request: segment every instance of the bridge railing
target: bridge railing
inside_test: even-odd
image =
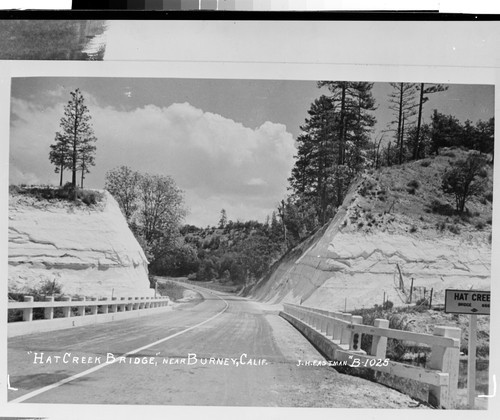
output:
[[[82,298],[74,299],[68,296],[64,296],[61,301],[55,301],[53,296],[46,297],[44,301],[34,301],[34,297],[26,295],[23,302],[8,302],[8,310],[22,309],[23,313],[22,321],[29,322],[33,321],[33,308],[44,308],[43,320],[50,320],[54,319],[54,308],[62,308],[62,317],[67,318],[73,316],[86,316],[86,308],[90,308],[90,315],[105,314],[110,313],[123,312],[167,306],[169,301],[168,297],[159,297],[155,298],[147,297],[116,297],[109,300],[106,298]],[[76,313],[71,309],[76,308]]]
[[[168,297],[117,297],[109,299],[105,298],[74,298],[66,296],[56,302],[52,296],[46,297],[44,301],[34,301],[34,296],[24,296],[24,302],[8,302],[9,319],[13,311],[22,311],[22,315],[15,315],[11,318],[19,316],[22,320],[9,322],[7,330],[8,337],[12,337],[96,324],[139,317],[156,313],[157,311],[170,310]]]
[[[449,408],[455,408],[458,383],[460,337],[461,329],[445,326],[436,326],[432,335],[392,329],[388,328],[390,322],[385,319],[376,319],[373,326],[363,325],[361,316],[356,316],[346,313],[328,311],[289,304],[284,304],[284,317],[300,330],[305,333],[313,343],[320,342],[322,351],[334,360],[351,362],[349,366],[367,368],[390,375],[414,380],[428,385],[428,402],[436,407]],[[431,347],[430,360],[425,368],[387,360],[387,342],[388,338],[425,344]],[[367,352],[361,349],[361,341],[364,334],[372,335],[371,348]]]

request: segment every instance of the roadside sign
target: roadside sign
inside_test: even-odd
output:
[[[490,291],[466,290],[445,289],[445,313],[468,314],[469,316],[468,362],[467,367],[467,383],[468,405],[472,410],[475,406],[476,390],[476,358],[477,336],[477,315],[490,315]]]
[[[466,314],[485,315],[490,315],[490,291],[465,290],[445,289],[445,312],[448,313]]]

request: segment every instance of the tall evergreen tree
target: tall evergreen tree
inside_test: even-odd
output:
[[[416,85],[413,83],[390,83],[394,90],[389,95],[389,109],[394,112],[395,120],[390,122],[391,127],[397,126],[391,129],[395,132],[397,155],[397,160],[399,164],[403,163],[405,156],[404,125],[408,129],[409,122],[416,112]]]
[[[294,192],[301,195],[305,200],[313,202],[321,220],[325,220],[327,205],[331,198],[331,192],[330,177],[333,165],[339,153],[334,147],[334,116],[332,103],[327,96],[323,95],[312,103],[308,112],[309,116],[301,128],[302,134],[297,137],[298,148],[296,157],[297,162],[292,171],[292,175],[289,181]]]
[[[64,167],[68,169],[72,172],[72,183],[73,187],[77,187],[77,171],[82,169],[82,184],[83,182],[84,174],[88,172],[88,168],[93,165],[95,150],[94,144],[96,140],[90,123],[91,117],[88,109],[84,102],[84,98],[80,90],[77,89],[70,93],[71,99],[64,108],[64,115],[61,119],[60,124],[63,133],[59,136],[67,142],[68,150],[68,157],[64,162]]]
[[[322,81],[318,83],[318,87],[327,87],[331,94],[328,99],[332,102],[334,117],[334,129],[337,152],[336,164],[331,173],[336,192],[336,206],[340,205],[354,175],[367,164],[366,150],[369,142],[369,134],[375,123],[375,119],[371,112],[376,109],[372,91],[373,83],[363,82],[344,82]]]
[[[430,98],[426,95],[439,92],[442,92],[448,89],[448,86],[440,84],[433,84],[426,87],[424,83],[421,83],[418,88],[419,94],[419,100],[418,111],[417,124],[414,141],[413,152],[413,160],[418,159],[419,153],[420,144],[421,136],[422,116],[423,106]]]
[[[90,136],[83,139],[78,149],[78,153],[79,157],[78,162],[78,168],[81,172],[81,188],[83,188],[85,175],[90,172],[89,168],[95,165],[95,155],[96,147],[94,143],[97,139],[93,136]]]
[[[64,185],[63,184],[63,174],[64,170],[67,165],[68,160],[70,156],[70,151],[69,138],[57,132],[55,138],[55,143],[50,145],[50,149],[49,158],[50,162],[55,165],[55,173],[60,173],[60,186]]]
[[[341,205],[353,176],[368,163],[367,149],[369,145],[369,134],[375,122],[375,118],[369,113],[375,109],[375,103],[371,90],[374,83],[358,82],[324,82],[318,82],[318,88],[326,87],[329,91],[330,95],[322,95],[311,104],[305,124],[300,127],[302,132],[297,139],[298,145],[296,159],[289,182],[295,197],[294,209],[303,207],[297,203],[297,198],[302,202],[314,206],[319,224],[324,224],[334,213],[335,208]]]

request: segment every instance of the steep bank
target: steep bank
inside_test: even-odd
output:
[[[445,288],[490,289],[491,243],[491,192],[492,167],[488,168],[484,176],[487,184],[486,193],[467,204],[468,214],[462,218],[452,214],[453,198],[444,196],[441,190],[442,175],[451,161],[466,157],[466,152],[455,150],[434,158],[364,173],[351,188],[340,210],[328,226],[284,257],[267,280],[261,282],[251,291],[251,295],[261,300],[274,303],[291,302],[327,309],[348,310],[381,304],[385,296],[396,305],[406,303],[409,297],[411,278],[414,282],[413,301],[428,295],[433,288],[433,303],[443,303]]]
[[[129,229],[116,201],[109,193],[103,191],[103,200],[97,204],[89,206],[65,201],[40,199],[29,195],[12,194],[9,199],[9,238],[8,261],[8,282],[9,292],[24,292],[48,281],[60,284],[64,294],[90,296],[150,296],[153,292],[149,287],[147,260],[142,249]]]

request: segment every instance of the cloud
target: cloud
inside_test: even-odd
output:
[[[142,172],[170,174],[180,187],[186,191],[186,201],[192,212],[188,220],[192,223],[216,224],[222,207],[227,209],[229,218],[245,220],[250,218],[262,220],[271,211],[286,192],[287,179],[290,174],[295,150],[293,138],[284,125],[267,121],[255,130],[217,114],[206,112],[187,103],[175,103],[167,107],[149,105],[128,111],[108,106],[100,106],[94,98],[84,92],[92,117],[92,121],[97,139],[96,166],[87,177],[87,186],[102,189],[106,172],[122,164]],[[11,176],[15,173],[32,173],[41,180],[50,179],[57,184],[58,178],[48,160],[49,146],[53,141],[65,103],[43,108],[19,99],[12,99],[11,145]]]

